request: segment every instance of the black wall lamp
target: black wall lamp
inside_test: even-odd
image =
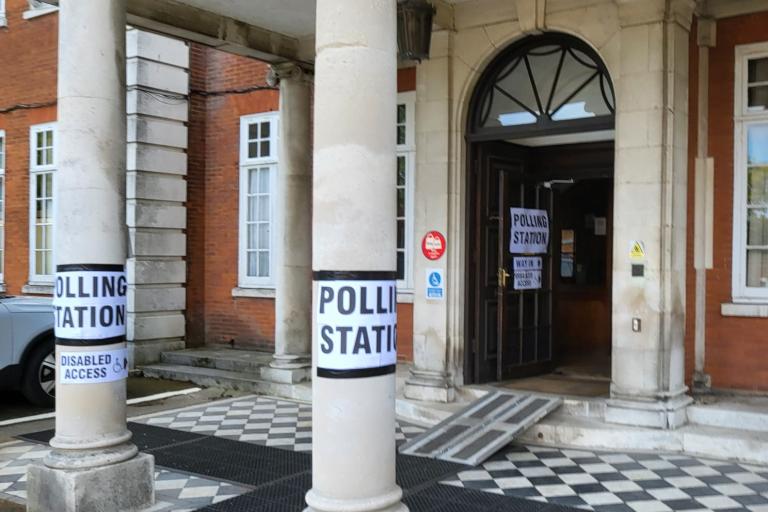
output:
[[[399,57],[404,60],[413,60],[420,61],[429,58],[433,18],[435,11],[434,7],[426,0],[398,0],[397,7],[397,31],[398,53]]]

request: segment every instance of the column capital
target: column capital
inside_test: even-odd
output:
[[[311,82],[313,78],[313,74],[311,70],[305,68],[294,62],[283,62],[285,63],[274,64],[270,65],[266,80],[270,86],[276,86],[283,80],[291,80]]]
[[[716,46],[717,21],[715,19],[707,17],[699,17],[697,27],[697,43],[699,47],[712,47]]]

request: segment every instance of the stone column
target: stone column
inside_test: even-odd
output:
[[[461,255],[458,240],[448,238],[446,254],[437,261],[426,260],[421,250],[421,239],[428,231],[437,230],[447,235],[449,222],[449,164],[451,123],[449,118],[450,104],[450,67],[449,48],[452,31],[433,32],[430,59],[422,61],[417,69],[416,110],[416,152],[414,227],[414,263],[413,366],[405,387],[405,396],[410,399],[446,402],[454,401],[455,393],[453,377],[449,371],[448,328],[448,297],[438,300],[426,298],[425,287],[427,272],[432,269],[440,269],[449,277],[449,261]],[[446,295],[453,293],[459,284],[446,278]]]
[[[705,372],[706,332],[706,304],[707,270],[713,268],[714,159],[709,156],[708,134],[709,128],[709,50],[716,45],[716,20],[699,16],[697,28],[698,60],[697,147],[695,166],[694,243],[695,293],[694,362],[694,371],[692,380],[694,389],[705,391],[711,387],[711,377]]]
[[[686,422],[685,408],[690,401],[684,381],[684,362],[688,93],[688,36],[694,4],[691,0],[618,0],[621,26],[621,71],[617,81],[617,111],[614,213],[612,397],[607,405],[606,419],[612,422],[660,428],[674,428]],[[633,262],[628,255],[632,241],[643,242],[646,259]],[[632,264],[643,267],[633,271]]]
[[[276,215],[278,239],[276,248],[275,353],[269,368],[263,370],[262,376],[277,382],[294,383],[309,379],[311,362],[312,244],[312,196],[311,127],[310,114],[312,90],[310,76],[296,64],[287,63],[272,66],[269,78],[270,83],[280,85],[279,162],[277,186],[280,207]]]
[[[58,166],[54,180],[56,217],[55,248],[57,273],[54,299],[57,367],[56,432],[50,443],[53,450],[43,463],[28,467],[28,511],[135,510],[153,504],[153,456],[139,454],[126,427],[126,402],[127,352],[125,338],[126,284],[124,267],[126,258],[125,199],[126,116],[125,111],[125,0],[61,0],[59,16],[58,121]]]
[[[315,91],[313,208],[313,486],[306,496],[309,511],[329,512],[407,511],[401,503],[402,491],[395,483],[395,289],[396,273],[395,172],[396,54],[396,0],[317,0]]]

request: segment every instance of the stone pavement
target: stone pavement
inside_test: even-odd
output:
[[[477,468],[404,456],[398,456],[398,479],[412,511],[565,510],[572,508],[610,512],[647,512],[681,510],[696,510],[768,512],[768,468],[669,454],[604,453],[530,446],[512,445]],[[220,511],[239,510],[302,510],[304,492],[311,484],[311,406],[307,404],[249,396],[135,418],[131,424],[136,444],[156,457],[156,505],[151,510],[175,511],[198,510]],[[42,458],[49,448],[43,443],[51,436],[50,430],[0,445],[0,499],[25,500],[25,469],[29,461]],[[400,442],[421,432],[422,427],[400,423],[395,434]]]

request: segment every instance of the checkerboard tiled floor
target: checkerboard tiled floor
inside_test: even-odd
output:
[[[309,452],[312,448],[312,409],[311,404],[299,403],[252,396],[236,400],[164,413],[134,420],[143,423],[168,428],[227,438],[229,439],[304,452]],[[403,441],[424,431],[421,427],[398,422],[395,434],[398,443]]]
[[[157,468],[155,475],[155,489],[156,503],[149,511],[154,512],[184,512],[191,511],[217,503],[247,492],[249,488],[168,470]],[[42,460],[50,450],[48,446],[22,441],[14,441],[0,445],[0,497],[9,497],[15,501],[26,502],[26,468],[30,462]]]
[[[768,512],[768,468],[696,458],[683,455],[634,454],[603,453],[574,450],[518,446],[494,457],[479,467],[460,472],[455,478],[442,483],[457,486],[603,512],[726,511]]]
[[[611,453],[512,445],[480,466],[463,471],[441,483],[450,485],[602,512],[656,512],[665,511],[768,512],[768,468],[703,459],[681,455]],[[311,451],[311,405],[252,396],[223,401],[176,411],[168,411],[132,420],[156,426],[228,438],[234,440],[304,452]],[[159,468],[156,475],[157,503],[153,511],[181,511],[197,509],[246,492],[248,488]],[[49,451],[46,446],[20,441],[0,445],[0,495],[18,500],[25,500],[25,468],[30,461],[42,458]],[[399,423],[396,432],[397,440],[402,441],[423,432],[420,427]]]

